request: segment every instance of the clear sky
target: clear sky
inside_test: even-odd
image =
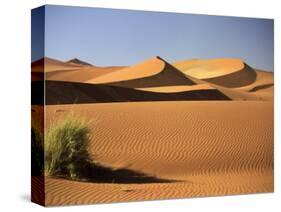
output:
[[[203,58],[219,58],[223,57],[240,58],[247,62],[252,67],[269,70],[273,70],[274,65],[273,20],[267,19],[261,19],[215,16],[154,12],[92,8],[57,6],[50,5],[45,7],[45,56],[62,60],[68,60],[75,57],[90,63],[101,66],[118,65],[131,65],[137,63],[154,56],[158,55],[170,62],[184,59]],[[41,55],[34,53],[31,60],[37,60]],[[34,20],[32,26],[35,28],[39,26]]]

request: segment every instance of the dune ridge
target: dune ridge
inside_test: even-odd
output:
[[[80,65],[93,66],[92,64],[88,63],[77,58],[74,58],[66,62],[67,63],[76,65]]]
[[[46,57],[45,57],[33,62],[32,62],[31,66],[32,72],[49,72],[61,70],[70,70],[77,69],[81,68],[81,65],[74,64],[70,64],[54,59]]]
[[[32,63],[32,81],[42,81],[45,75],[39,71],[41,70],[38,65],[45,61],[46,70],[45,77],[46,80],[69,82],[76,82],[90,84],[107,85],[117,87],[133,88],[136,90],[148,91],[156,93],[170,93],[183,92],[195,90],[215,90],[233,100],[255,101],[253,100],[269,101],[273,101],[273,73],[253,69],[240,59],[224,58],[204,60],[195,59],[176,62],[172,65],[160,57],[156,56],[136,65],[129,67],[116,66],[102,67],[93,66],[88,63],[75,58],[67,62],[63,62],[48,58]]]

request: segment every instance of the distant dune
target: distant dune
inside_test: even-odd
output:
[[[49,58],[44,58],[32,64],[32,81],[38,81],[43,80],[44,76],[41,72],[45,66],[45,80],[55,81],[84,83],[86,88],[90,85],[87,84],[111,86],[111,97],[113,94],[113,89],[121,97],[120,101],[128,100],[129,101],[152,101],[150,95],[155,94],[155,100],[159,100],[159,95],[165,94],[169,94],[166,99],[169,100],[173,99],[177,96],[176,100],[185,93],[183,100],[191,100],[190,95],[186,95],[186,92],[193,93],[197,93],[194,100],[204,100],[208,99],[204,95],[209,93],[213,95],[209,99],[215,100],[214,97],[217,96],[218,100],[225,99],[251,101],[256,100],[271,101],[273,98],[273,90],[274,86],[273,79],[273,73],[253,69],[240,59],[231,59],[227,58],[204,60],[195,59],[176,62],[172,65],[160,57],[157,56],[135,65],[129,67],[121,66],[98,67],[76,58],[65,62],[60,61]],[[136,92],[136,96],[140,95],[139,91],[147,91],[142,98],[128,98],[126,94],[119,93],[122,88],[132,88],[128,94],[132,92]],[[89,100],[83,100],[82,103],[91,102],[96,102],[95,98],[90,102],[90,96],[94,98],[93,95],[86,89],[88,93],[79,93],[73,90],[71,96],[76,96],[75,99],[86,99],[81,96],[87,96]],[[59,82],[59,86],[63,85]],[[69,87],[69,83],[65,86]],[[147,92],[151,92],[148,96]]]
[[[49,72],[67,70],[73,70],[81,68],[81,65],[73,64],[66,63],[58,60],[46,57],[32,63],[31,68],[32,66],[32,72]]]
[[[32,76],[36,81],[38,73],[36,72],[43,72],[45,69],[45,76],[46,80],[68,81],[71,82],[84,82],[92,79],[101,75],[105,74],[124,68],[124,67],[113,66],[111,67],[102,67],[94,66],[79,59],[75,58],[66,62],[64,62],[49,58],[46,57],[32,63]]]
[[[92,64],[88,63],[77,58],[74,58],[66,62],[69,64],[80,65],[93,66]]]

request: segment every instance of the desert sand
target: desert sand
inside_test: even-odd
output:
[[[146,174],[158,178],[172,180],[167,183],[146,183],[140,184],[127,182],[127,184],[103,183],[83,183],[50,178],[46,178],[46,192],[47,204],[53,205],[140,200],[159,199],[217,195],[242,194],[273,191],[273,110],[272,103],[251,101],[219,102],[212,101],[207,103],[197,102],[155,102],[96,104],[53,106],[47,106],[47,114],[48,121],[55,117],[60,119],[71,111],[82,118],[93,120],[92,129],[93,138],[91,144],[90,151],[95,159],[106,165],[115,169],[125,168]]]
[[[82,182],[50,177],[46,177],[45,182],[46,205],[86,204],[125,201],[162,199],[271,192],[274,190],[273,170],[273,116],[274,78],[273,73],[253,68],[242,60],[225,58],[206,60],[189,60],[170,63],[158,56],[129,67],[98,67],[77,59],[64,62],[49,59],[45,62],[46,70],[46,105],[45,111],[47,131],[53,121],[59,120],[70,114],[91,121],[91,140],[89,149],[92,159],[113,170],[126,169],[136,173],[135,177],[121,182],[113,175],[111,182]],[[136,181],[138,177],[137,173],[141,173],[149,179]],[[33,81],[34,88],[42,86],[39,81]],[[33,107],[33,113],[41,112],[38,107]],[[33,100],[37,100],[35,92]]]

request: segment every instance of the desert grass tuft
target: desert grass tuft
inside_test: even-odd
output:
[[[56,123],[51,127],[49,129],[46,135],[45,154],[45,174],[48,176],[60,176],[69,178],[75,180],[79,180],[83,178],[83,174],[88,165],[91,161],[88,151],[88,147],[90,139],[90,131],[89,124],[91,123],[81,120],[80,120],[72,115],[70,115],[61,121]]]

